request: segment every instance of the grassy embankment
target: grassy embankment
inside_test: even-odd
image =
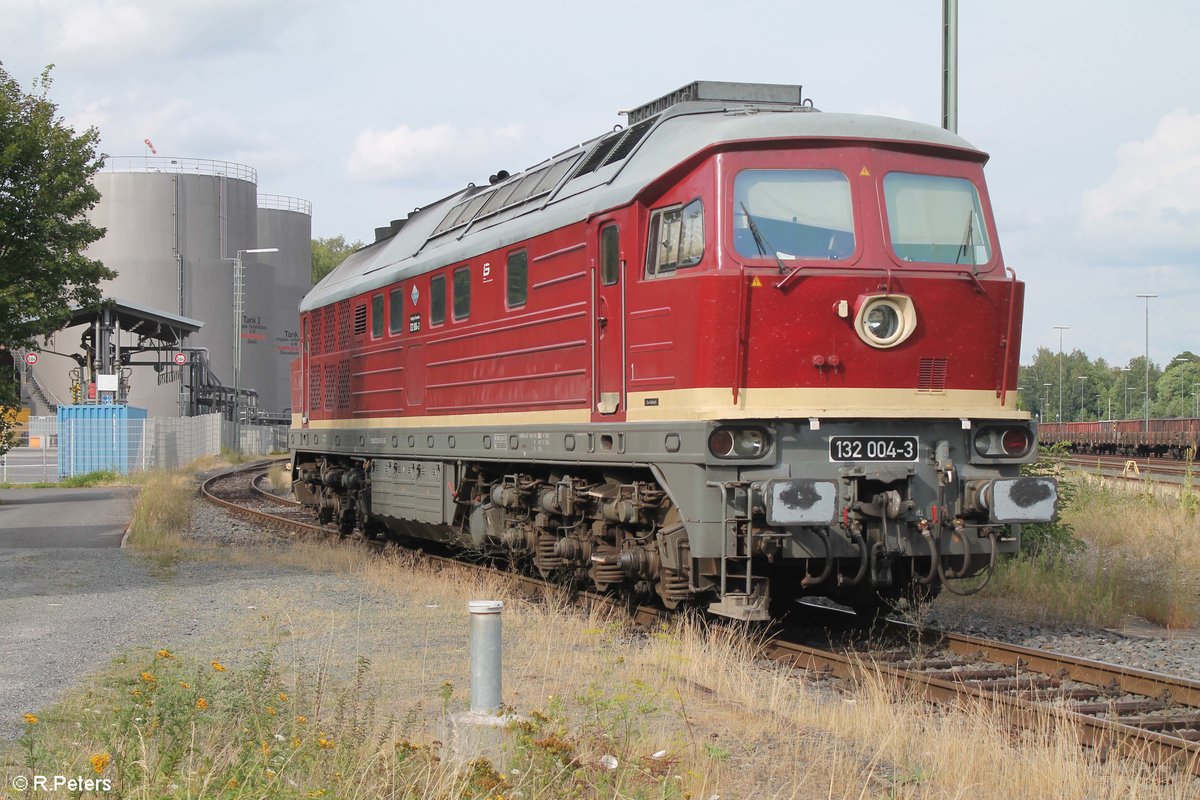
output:
[[[967,605],[980,601],[1005,616],[1037,621],[1080,623],[1107,627],[1120,625],[1128,616],[1138,616],[1169,629],[1195,627],[1200,619],[1200,498],[1189,472],[1182,487],[1112,479],[1077,471],[1059,473],[1060,489],[1067,502],[1059,525],[1050,531],[1034,530],[1024,556],[1002,563],[991,585],[977,598],[966,599]]]

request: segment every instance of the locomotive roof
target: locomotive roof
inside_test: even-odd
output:
[[[674,105],[619,132],[606,134],[559,154],[531,168],[486,187],[470,186],[411,214],[403,224],[393,224],[391,235],[355,252],[314,287],[301,302],[299,311],[307,311],[437,268],[463,262],[482,253],[585,219],[591,214],[627,205],[653,181],[698,152],[723,143],[764,139],[826,139],[871,140],[935,146],[959,152],[964,158],[984,162],[988,156],[954,133],[927,124],[876,116],[817,112],[810,107],[691,101]]]

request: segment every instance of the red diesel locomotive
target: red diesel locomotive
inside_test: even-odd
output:
[[[515,175],[500,173],[395,221],[316,286],[301,304],[302,354],[293,367],[294,422],[289,435],[296,495],[344,532],[435,539],[505,554],[566,580],[751,621],[786,611],[802,595],[823,595],[865,611],[982,572],[997,555],[1018,549],[1020,523],[1050,520],[1057,500],[1053,480],[1020,477],[1020,466],[1036,456],[1032,424],[1015,406],[1023,286],[1003,264],[982,170],[987,157],[953,133],[908,121],[817,112],[795,86],[699,82],[629,112],[626,125]]]

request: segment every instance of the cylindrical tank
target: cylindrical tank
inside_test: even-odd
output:
[[[252,386],[259,391],[259,409],[269,412],[283,412],[290,409],[290,362],[299,355],[299,302],[311,287],[311,202],[297,198],[259,193],[258,198],[258,248],[278,248],[279,253],[254,254],[254,267],[247,267],[243,341],[243,383],[249,375],[260,375],[264,378]]]
[[[104,296],[203,321],[204,327],[186,341],[189,346],[206,348],[213,375],[226,386],[233,386],[234,301],[233,260],[239,250],[258,248],[257,173],[250,166],[224,161],[146,156],[142,157],[111,157],[93,180],[102,197],[90,215],[93,223],[106,229],[106,235],[88,249],[88,254],[118,272],[118,277],[101,286]],[[129,367],[129,404],[146,408],[151,416],[176,416],[184,410],[183,382],[169,365],[159,373],[150,367]],[[69,361],[46,358],[39,366],[39,380],[61,402],[70,402]],[[78,328],[56,334],[55,351],[78,352]],[[261,373],[248,372],[243,361],[243,386],[258,389],[261,382],[274,383]],[[140,363],[156,359],[143,352],[132,357]],[[244,258],[248,274],[253,268],[252,255]],[[169,351],[162,356],[170,365]]]

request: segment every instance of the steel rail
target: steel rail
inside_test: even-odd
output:
[[[897,638],[942,647],[951,657],[927,659],[926,668],[962,666],[962,658],[975,658],[1004,669],[972,669],[931,673],[896,665],[921,662],[915,654],[877,654],[835,651],[774,637],[763,644],[765,657],[795,668],[853,681],[871,673],[912,689],[925,700],[944,705],[962,705],[964,700],[991,705],[1028,727],[1044,726],[1049,720],[1070,724],[1079,731],[1082,743],[1106,752],[1111,750],[1154,764],[1172,765],[1200,777],[1200,742],[1151,729],[1156,724],[1168,729],[1183,719],[1191,729],[1200,729],[1200,712],[1184,718],[1138,718],[1147,728],[1078,711],[1051,699],[1109,697],[1092,708],[1097,713],[1144,710],[1145,702],[1112,699],[1120,693],[1157,700],[1151,707],[1161,711],[1170,703],[1189,711],[1200,711],[1200,682],[1129,667],[960,634],[924,629],[888,619],[885,624]],[[213,489],[215,483],[264,468],[260,463],[209,478],[199,489],[205,499],[244,517],[309,534],[337,535],[336,529],[243,506],[221,497]],[[534,577],[415,550],[432,563],[486,571],[503,576],[536,593],[563,593],[563,588]],[[652,606],[630,606],[607,595],[591,592],[572,592],[568,595],[588,607],[623,607],[642,625],[666,618],[670,613]],[[1098,688],[1085,691],[1059,688],[1064,680]],[[382,549],[384,542],[363,540],[366,544]],[[1036,699],[1037,692],[1044,692],[1047,699]]]

